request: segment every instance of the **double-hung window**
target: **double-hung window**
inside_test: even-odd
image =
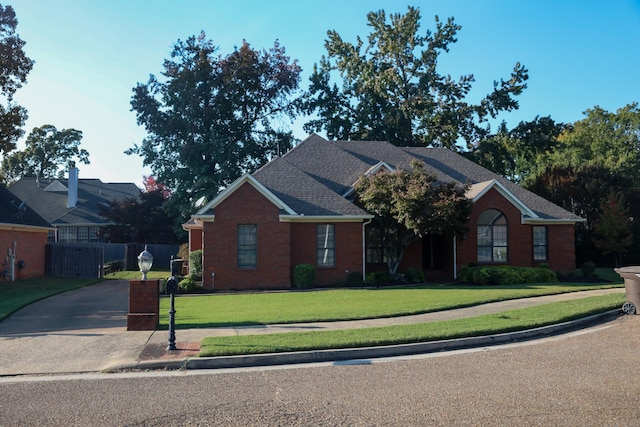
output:
[[[548,259],[547,228],[546,226],[533,226],[533,255],[534,261],[545,261]]]
[[[317,224],[317,263],[318,267],[335,267],[335,224]]]
[[[253,224],[247,225],[238,225],[238,253],[237,251],[238,268],[243,269],[253,269],[257,268],[257,225]]]

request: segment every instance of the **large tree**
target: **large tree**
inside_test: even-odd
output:
[[[615,112],[610,112],[597,106],[584,112],[585,118],[576,122],[572,126],[565,129],[557,138],[557,144],[543,156],[539,158],[536,168],[531,176],[532,180],[538,175],[543,173],[549,167],[564,167],[581,168],[585,166],[600,167],[633,178],[635,187],[640,189],[640,139],[640,109],[637,103],[633,103],[620,108]]]
[[[4,6],[0,3],[0,97],[4,98],[5,103],[0,103],[0,153],[7,153],[16,148],[16,142],[25,132],[21,129],[27,118],[27,110],[13,102],[13,95],[26,82],[26,78],[35,63],[27,57],[23,49],[25,42],[15,33],[18,22],[14,10],[11,6]]]
[[[314,68],[309,89],[301,103],[301,111],[318,116],[304,126],[307,131],[325,131],[330,138],[349,140],[385,140],[397,145],[442,146],[455,149],[463,139],[470,148],[489,132],[482,123],[490,117],[495,118],[499,112],[518,109],[516,97],[526,88],[527,70],[517,62],[509,78],[494,83],[494,90],[475,105],[466,100],[475,79],[472,74],[463,75],[457,81],[449,75],[440,74],[437,69],[438,57],[457,41],[456,36],[461,27],[450,17],[445,23],[435,18],[436,31],[420,31],[420,11],[410,6],[406,14],[391,14],[388,20],[385,11],[371,12],[366,16],[371,30],[366,43],[358,37],[356,43],[345,42],[335,30],[329,31],[325,45],[327,53]]]
[[[611,193],[608,198],[601,203],[600,209],[601,215],[599,220],[594,226],[594,231],[593,240],[596,247],[601,251],[604,256],[613,255],[614,267],[619,267],[622,260],[632,247],[634,238],[632,228],[632,221],[629,214],[629,209],[625,206],[625,202],[622,193]]]
[[[165,211],[163,207],[167,199],[162,189],[157,188],[142,193],[139,200],[132,198],[128,198],[120,201],[116,200],[109,203],[109,207],[101,207],[101,215],[112,223],[101,231],[103,238],[112,243],[146,243],[173,244],[179,242],[173,228],[173,221]]]
[[[88,151],[79,147],[82,139],[82,132],[75,129],[66,129],[58,130],[54,125],[44,125],[38,128],[34,128],[26,138],[24,150],[12,153],[2,161],[2,174],[7,183],[14,181],[22,177],[34,177],[41,179],[60,177],[68,170],[69,161],[78,161],[84,164],[90,164]]]
[[[436,176],[426,172],[423,163],[414,161],[411,171],[400,169],[390,173],[382,172],[369,176],[362,176],[355,185],[357,203],[375,217],[373,226],[381,230],[381,242],[387,255],[389,272],[395,274],[400,264],[406,247],[417,238],[425,236],[430,233],[463,233],[466,229],[472,205],[470,200],[465,195],[468,187],[450,183],[438,182]]]
[[[634,178],[603,167],[585,165],[581,167],[566,167],[550,166],[531,183],[527,185],[528,189],[556,204],[584,218],[586,222],[576,224],[576,255],[578,264],[587,261],[600,261],[600,252],[596,247],[593,240],[595,225],[601,223],[606,212],[602,211],[603,202],[609,200],[611,194],[621,194],[625,204],[624,208],[629,210],[629,216],[640,219],[640,192],[634,186]]]
[[[472,160],[514,182],[518,183],[532,179],[532,172],[537,170],[543,158],[558,145],[558,137],[565,131],[571,129],[571,126],[556,122],[550,117],[537,117],[532,121],[527,122],[521,121],[513,130],[508,130],[505,122],[501,123],[496,133],[480,141],[480,143],[470,151],[464,154]]]
[[[139,125],[144,126],[148,134],[141,145],[136,145],[126,153],[143,156],[143,163],[150,166],[156,178],[170,189],[172,194],[167,208],[183,222],[192,214],[199,200],[213,197],[223,187],[231,183],[243,173],[254,171],[274,156],[289,149],[293,143],[292,132],[282,130],[279,126],[283,118],[292,118],[295,112],[290,98],[296,93],[300,79],[301,68],[285,54],[285,49],[276,42],[270,50],[256,51],[246,41],[227,56],[218,55],[216,46],[203,33],[175,43],[170,59],[164,61],[163,79],[159,79],[152,75],[146,84],[139,83],[134,89],[131,104]]]

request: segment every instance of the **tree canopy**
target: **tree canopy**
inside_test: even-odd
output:
[[[359,36],[355,43],[346,42],[335,30],[329,31],[325,46],[327,53],[314,68],[309,88],[300,104],[302,111],[308,114],[317,114],[317,118],[304,125],[307,132],[324,130],[330,138],[348,140],[384,140],[400,146],[440,146],[456,149],[462,139],[471,148],[489,131],[481,124],[489,117],[495,118],[500,111],[510,111],[518,108],[517,96],[525,89],[529,71],[517,62],[509,78],[494,82],[494,90],[475,105],[466,100],[474,81],[473,74],[462,75],[457,81],[449,75],[440,74],[437,69],[439,55],[449,51],[449,46],[457,41],[456,35],[461,28],[451,17],[445,23],[435,17],[435,31],[420,32],[421,15],[418,8],[409,7],[406,14],[391,14],[388,19],[384,11],[370,12],[367,17],[371,31],[365,43]]]
[[[143,157],[143,164],[150,166],[155,177],[170,189],[172,194],[167,207],[183,222],[192,214],[199,200],[212,197],[221,189],[246,172],[253,172],[272,157],[288,150],[293,144],[293,134],[280,128],[282,118],[293,118],[295,110],[290,99],[298,89],[301,70],[296,61],[291,61],[277,41],[269,50],[256,51],[245,41],[231,53],[225,56],[217,54],[218,48],[202,33],[176,43],[171,53],[171,58],[164,61],[161,80],[152,75],[146,84],[140,83],[133,89],[132,110],[136,112],[137,122],[147,130],[148,135],[141,143],[128,150],[126,154],[137,154]]]
[[[388,258],[389,273],[395,273],[401,261],[405,248],[417,237],[423,237],[429,233],[463,233],[466,229],[471,209],[471,202],[465,195],[468,187],[452,183],[436,182],[436,176],[426,172],[423,163],[414,161],[411,171],[399,169],[393,172],[380,172],[371,176],[362,176],[355,185],[357,203],[370,213],[376,216],[374,226],[384,230],[382,242],[387,253],[395,255]]]
[[[640,189],[640,176],[638,172],[640,168],[640,110],[637,103],[633,103],[620,108],[615,112],[610,112],[597,106],[584,112],[585,118],[576,122],[572,126],[565,129],[557,138],[557,144],[538,160],[538,169],[533,171],[533,177],[543,171],[549,166],[568,167],[579,167],[590,166],[607,168],[613,172],[619,172],[626,176],[634,178],[634,185]]]
[[[537,117],[532,121],[527,122],[521,121],[513,130],[508,130],[506,123],[502,122],[496,133],[485,138],[476,147],[464,154],[475,162],[516,183],[533,179],[532,174],[537,170],[542,158],[550,152],[558,143],[558,136],[571,127],[562,123],[557,123],[550,117]]]
[[[594,227],[594,234],[593,238],[595,246],[601,251],[603,255],[613,255],[615,267],[619,267],[623,258],[627,254],[633,243],[633,235],[630,217],[629,210],[625,205],[622,193],[611,193],[608,198],[601,203],[600,210],[602,214],[600,218]]]
[[[18,23],[14,9],[10,6],[4,6],[0,4],[0,96],[4,97],[5,104],[0,103],[0,153],[7,153],[16,148],[16,142],[25,132],[21,129],[27,118],[27,110],[13,102],[13,95],[26,82],[26,78],[33,66],[34,61],[28,58],[23,49],[25,43],[15,31]]]
[[[161,189],[157,189],[141,193],[139,200],[130,197],[121,201],[115,200],[110,202],[108,207],[100,207],[101,215],[112,223],[101,231],[102,237],[112,243],[120,243],[141,242],[163,244],[173,244],[179,241],[171,225],[171,220],[163,208],[166,199]]]
[[[69,161],[76,160],[85,164],[90,164],[88,151],[79,147],[82,139],[82,132],[75,129],[63,129],[59,131],[52,125],[44,125],[38,128],[34,128],[26,138],[24,150],[13,152],[2,160],[2,173],[5,180],[10,183],[23,177],[35,177],[39,179],[61,177],[68,168]]]

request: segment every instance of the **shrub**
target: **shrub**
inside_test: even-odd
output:
[[[188,276],[187,277],[183,279],[178,283],[179,291],[187,293],[192,292],[198,287],[192,277]]]
[[[367,273],[364,280],[366,284],[372,284],[376,282],[376,273],[374,272],[370,273]]]
[[[536,269],[537,276],[535,282],[556,282],[558,281],[557,274],[553,271],[549,269],[539,268]]]
[[[425,277],[423,271],[419,269],[415,268],[409,268],[405,273],[405,278],[407,282],[414,283],[421,283],[425,282]]]
[[[529,283],[535,283],[556,282],[558,281],[556,273],[548,268],[530,267],[494,266],[473,267],[468,266],[461,269],[460,280],[481,285],[499,285],[503,286],[507,285]]]
[[[361,286],[363,283],[363,277],[361,273],[356,271],[352,271],[348,273],[347,278],[347,285],[350,286]]]
[[[309,264],[300,264],[294,267],[294,286],[297,288],[307,288],[313,285],[315,279],[316,271],[315,267]]]
[[[490,283],[491,281],[491,275],[489,269],[485,267],[478,267],[480,268],[475,268],[472,274],[472,282],[476,283],[477,284],[486,285]]]
[[[584,262],[581,268],[583,276],[589,278],[594,276],[595,274],[596,267],[595,263],[591,262]]]
[[[190,274],[194,279],[198,281],[202,280],[202,250],[192,251],[189,255],[190,266],[191,268]]]
[[[461,281],[466,282],[472,282],[473,280],[473,276],[474,266],[470,265],[468,266],[463,266],[460,271],[459,278]]]
[[[367,274],[365,278],[365,283],[370,284],[374,284],[389,283],[393,281],[393,279],[390,273],[386,271],[378,271],[372,272]]]

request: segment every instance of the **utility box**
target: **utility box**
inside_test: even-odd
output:
[[[625,267],[617,268],[613,270],[624,279],[626,296],[627,302],[623,303],[622,310],[627,314],[637,314],[640,307],[640,266],[629,266]]]

